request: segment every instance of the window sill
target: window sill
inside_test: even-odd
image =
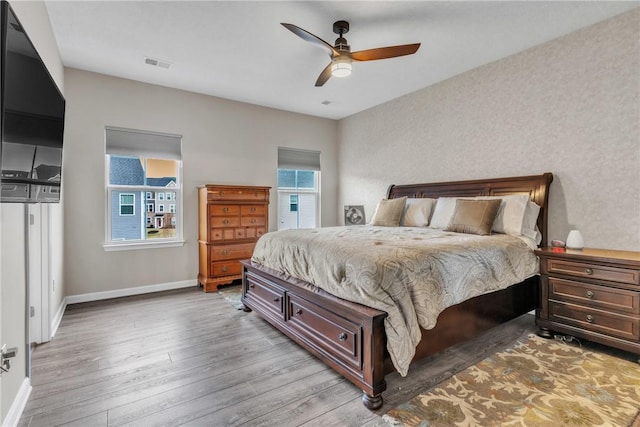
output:
[[[176,247],[180,247],[184,245],[185,241],[183,240],[170,240],[172,241],[156,242],[147,242],[115,243],[107,243],[103,244],[104,250],[108,252],[113,251],[141,250],[163,248]]]

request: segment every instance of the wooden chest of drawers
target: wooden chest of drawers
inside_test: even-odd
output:
[[[640,252],[602,250],[594,249],[555,251],[549,247],[535,251],[540,258],[541,282],[541,296],[540,307],[536,314],[536,322],[540,329],[540,335],[550,337],[556,332],[570,335],[640,354]]]
[[[268,230],[269,187],[218,185],[206,185],[198,187],[199,203],[199,267],[198,282],[202,285],[205,292],[214,291],[221,285],[230,283],[234,280],[242,278],[242,268],[238,260],[251,258],[256,240]]]

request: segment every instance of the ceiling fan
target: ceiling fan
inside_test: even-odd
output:
[[[391,58],[413,54],[419,49],[420,43],[384,47],[352,52],[347,40],[342,36],[349,31],[349,22],[342,20],[333,23],[333,32],[339,35],[335,42],[335,47],[311,33],[295,25],[287,23],[280,23],[286,28],[301,38],[320,48],[330,55],[331,61],[320,74],[315,84],[316,87],[323,86],[332,75],[336,77],[345,77],[351,74],[352,68],[351,61],[367,61]]]

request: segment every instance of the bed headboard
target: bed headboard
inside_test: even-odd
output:
[[[547,225],[549,188],[553,178],[552,173],[544,173],[540,175],[461,181],[416,184],[396,185],[390,185],[387,191],[387,199],[406,196],[413,198],[463,197],[486,196],[497,196],[513,194],[528,194],[531,200],[541,207],[537,223],[542,235],[541,247],[547,245]]]

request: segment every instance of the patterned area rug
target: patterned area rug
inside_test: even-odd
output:
[[[452,377],[431,390],[388,412],[382,418],[394,425],[427,427],[448,426],[633,426],[640,425],[640,364],[603,354],[585,350],[577,345],[541,338],[533,334],[524,342],[518,342],[514,347],[494,355]]]
[[[239,310],[243,309],[243,305],[240,300],[241,296],[241,285],[231,285],[223,287],[218,289],[218,293],[222,296],[234,307]]]

